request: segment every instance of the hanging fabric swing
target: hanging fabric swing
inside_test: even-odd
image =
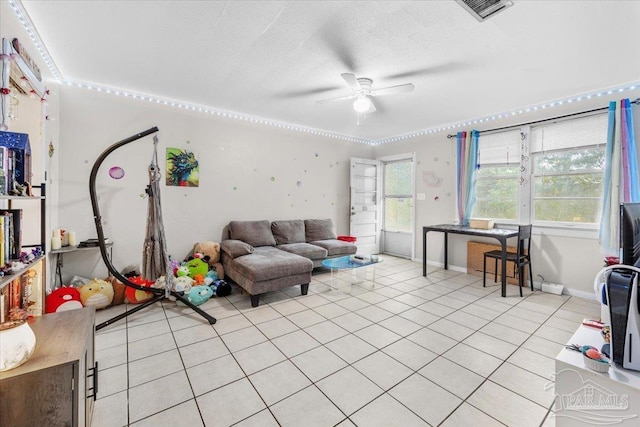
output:
[[[153,281],[164,275],[166,279],[166,285],[164,289],[144,287],[132,282],[114,267],[107,252],[96,190],[96,179],[99,168],[108,155],[120,147],[154,133],[158,132],[158,127],[153,127],[114,144],[105,150],[98,158],[94,164],[90,175],[89,188],[96,229],[102,258],[110,273],[126,286],[154,294],[151,299],[123,313],[96,326],[96,330],[103,328],[144,308],[170,296],[183,303],[203,317],[211,324],[215,323],[216,319],[193,304],[182,294],[172,290],[172,274],[167,253],[164,229],[162,218],[160,196],[160,180],[161,176],[157,160],[157,148],[158,138],[154,136],[154,151],[151,163],[148,168],[149,176],[149,183],[146,190],[148,197],[148,215],[145,241],[143,248],[143,278]]]

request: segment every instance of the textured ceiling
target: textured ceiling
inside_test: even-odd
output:
[[[514,1],[515,5],[480,24],[453,0],[425,1],[105,1],[21,1],[64,79],[93,83],[338,133],[368,140],[378,140],[612,87],[640,81],[640,45],[636,36],[640,23],[640,1]],[[315,101],[350,94],[350,90],[339,74],[348,72],[373,79],[374,88],[412,82],[415,91],[375,98],[377,110],[359,122],[350,101],[319,104]]]

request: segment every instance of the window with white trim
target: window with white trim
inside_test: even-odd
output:
[[[534,224],[561,227],[596,228],[600,220],[608,120],[606,114],[597,114],[553,122],[496,133],[481,134],[479,140],[479,167],[476,185],[476,204],[472,216],[492,218],[499,222],[530,222]]]

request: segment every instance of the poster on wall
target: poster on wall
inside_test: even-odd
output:
[[[166,186],[199,187],[199,167],[196,155],[192,152],[184,149],[167,147],[166,152]]]

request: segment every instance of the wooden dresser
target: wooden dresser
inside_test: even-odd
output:
[[[94,330],[95,310],[92,306],[85,308],[44,315],[29,322],[36,336],[36,349],[29,360],[17,368],[0,373],[0,426],[10,426],[14,427],[29,426],[37,427],[46,426],[90,426],[92,412],[98,381],[98,368],[94,358]]]

